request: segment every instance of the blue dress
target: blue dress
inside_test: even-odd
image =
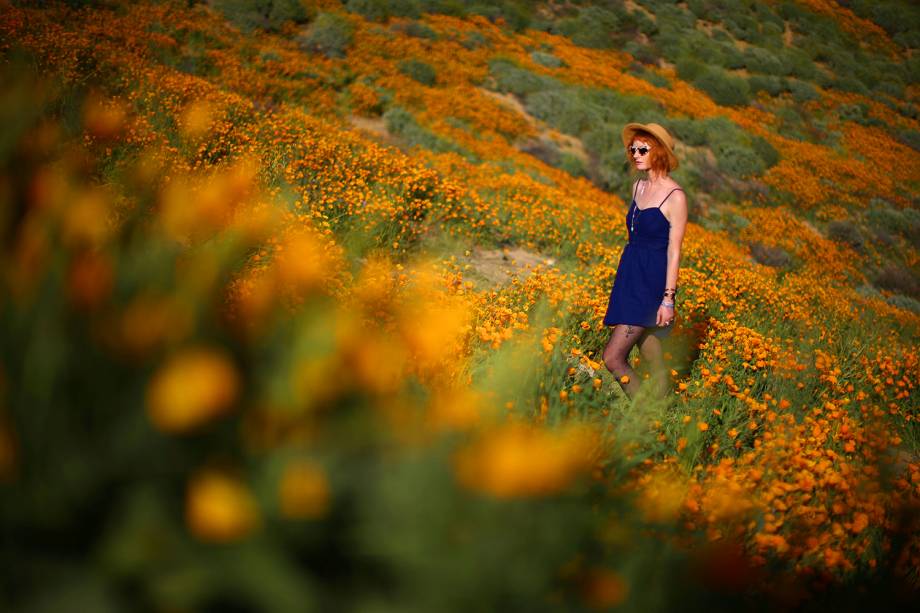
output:
[[[660,209],[669,196],[681,188],[674,188],[657,207],[638,208],[634,195],[626,217],[629,240],[622,252],[604,320],[605,325],[627,324],[651,328],[650,332],[660,337],[669,336],[672,326],[656,326],[657,312],[663,298],[667,268],[667,252],[670,224]]]

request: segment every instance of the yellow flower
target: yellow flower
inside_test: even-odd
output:
[[[196,537],[204,541],[217,542],[227,542],[237,540],[246,536],[256,528],[259,522],[259,516],[255,500],[246,485],[237,479],[219,472],[205,471],[195,476],[189,483],[186,501],[186,520],[189,528]]]
[[[165,432],[174,433],[187,432],[219,416],[231,408],[238,395],[239,382],[237,371],[226,355],[217,350],[199,347],[184,350],[171,358],[154,376],[149,384],[147,392],[147,407],[149,416],[156,427]]]
[[[314,519],[324,516],[328,510],[330,498],[329,485],[326,475],[322,468],[314,463],[306,460],[298,460],[288,464],[285,468],[281,478],[279,489],[281,514],[289,518],[298,519]]]

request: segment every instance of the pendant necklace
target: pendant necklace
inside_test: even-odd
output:
[[[633,234],[635,233],[635,222],[638,210],[640,209],[638,207],[634,200],[634,205],[632,219],[630,227],[630,233]]]

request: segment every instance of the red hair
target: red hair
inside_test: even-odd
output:
[[[638,129],[633,135],[632,141],[639,140],[643,140],[649,144],[651,148],[648,154],[650,169],[658,173],[665,174],[670,171],[670,162],[665,148],[661,142],[653,135],[647,132]],[[626,155],[631,165],[635,170],[635,160],[633,155],[629,151],[629,147],[633,144],[630,142],[625,149]]]

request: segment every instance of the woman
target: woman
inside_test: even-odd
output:
[[[674,140],[665,128],[655,123],[644,124],[628,123],[621,134],[629,158],[637,170],[647,172],[646,178],[637,180],[633,187],[633,196],[626,218],[629,241],[622,252],[604,321],[605,325],[614,327],[603,354],[604,363],[630,398],[636,397],[640,383],[628,361],[629,352],[637,343],[644,361],[650,364],[660,395],[666,394],[667,382],[663,361],[661,339],[669,334],[675,318],[675,298],[681,249],[687,218],[687,204],[684,192],[668,174],[679,165],[673,150]]]

